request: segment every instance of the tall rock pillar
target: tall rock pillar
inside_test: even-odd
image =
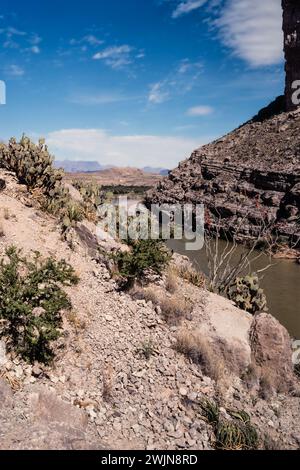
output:
[[[286,107],[288,111],[292,110],[300,106],[300,0],[282,0],[283,16],[284,47],[285,59],[286,63],[285,67],[286,75],[286,85],[285,89]]]

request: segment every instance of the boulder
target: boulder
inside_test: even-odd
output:
[[[293,369],[291,340],[289,334],[285,328],[280,324],[276,318],[269,314],[264,313],[255,316],[252,322],[249,335],[252,354],[253,359],[256,365],[262,369],[262,375],[267,375],[272,383],[273,387],[279,391],[289,391],[294,381],[294,374]]]
[[[10,413],[8,406],[11,396],[11,392],[8,386],[0,380],[0,412],[5,398],[6,422],[9,426],[5,433],[0,434],[0,450],[89,450],[102,448],[96,438],[93,432],[89,434],[88,424],[88,420],[85,412],[62,400],[53,392],[44,387],[29,397],[29,408],[26,414],[27,418],[25,422],[19,419],[19,413]],[[19,403],[20,397],[16,395],[16,399]]]
[[[35,419],[42,423],[60,423],[71,428],[74,428],[84,430],[88,423],[87,415],[81,410],[58,398],[55,393],[43,387],[40,392],[32,395],[31,399],[32,407],[34,411]]]

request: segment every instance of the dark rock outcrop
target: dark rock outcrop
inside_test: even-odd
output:
[[[146,194],[146,203],[149,207],[153,203],[163,203],[167,204],[184,203],[204,204],[208,221],[221,217],[221,224],[226,232],[235,232],[241,239],[257,236],[263,225],[271,225],[285,243],[295,243],[300,236],[300,110],[288,113],[282,113],[261,122],[252,120],[224,137],[193,152],[190,158],[184,161],[152,190]]]

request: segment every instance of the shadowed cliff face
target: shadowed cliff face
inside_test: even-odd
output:
[[[298,106],[292,101],[292,96],[295,90],[293,87],[293,83],[300,80],[300,0],[282,0],[283,16],[284,45],[284,49],[286,62],[285,71],[286,69],[286,87],[285,91],[286,101],[286,109],[290,110],[294,109]],[[299,90],[300,86],[297,87]]]

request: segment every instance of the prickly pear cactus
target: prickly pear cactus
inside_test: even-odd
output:
[[[41,188],[44,193],[52,197],[55,196],[64,173],[60,170],[53,168],[53,158],[50,154],[44,140],[41,139],[38,144],[33,143],[28,137],[23,136],[18,143],[15,138],[10,139],[8,145],[2,144],[0,147],[0,165],[10,171],[14,172],[21,183],[27,185],[29,190]]]
[[[247,311],[252,314],[263,311],[267,309],[267,301],[263,289],[260,288],[259,283],[259,279],[256,274],[252,274],[244,277],[239,277],[228,287],[227,295],[230,300],[234,301],[237,306],[242,309]]]
[[[36,195],[37,201],[42,209],[60,218],[63,223],[63,228],[66,229],[72,227],[83,218],[83,207],[71,200],[70,192],[62,185],[62,179],[64,175],[63,170],[56,169],[53,165],[53,158],[50,154],[47,147],[42,139],[36,144],[31,141],[28,137],[23,136],[18,143],[14,137],[6,144],[0,144],[0,167],[4,168],[15,173],[20,183],[25,184],[34,197]]]

